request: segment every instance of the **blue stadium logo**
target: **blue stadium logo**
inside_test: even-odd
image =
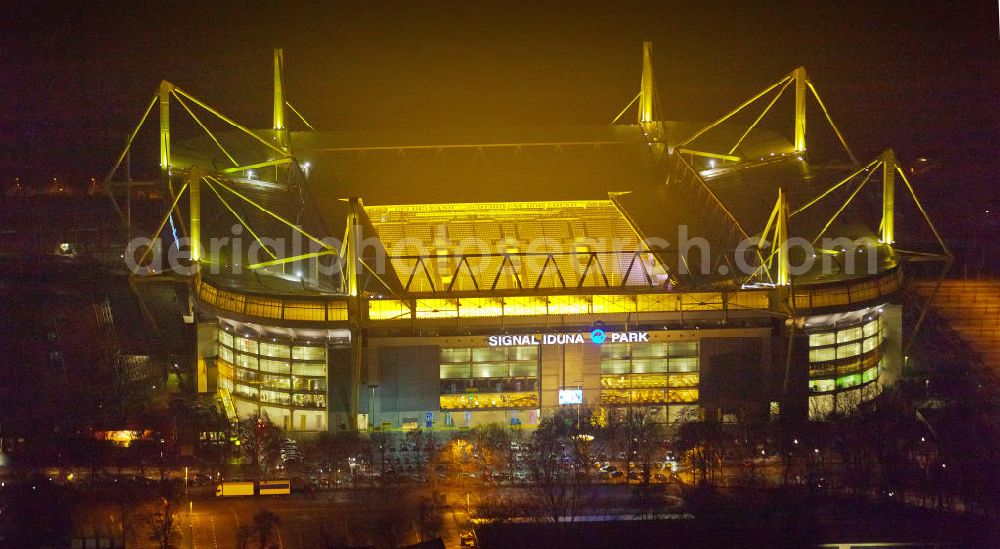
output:
[[[591,335],[591,339],[595,344],[600,345],[606,340],[606,326],[604,322],[596,321],[592,327]]]

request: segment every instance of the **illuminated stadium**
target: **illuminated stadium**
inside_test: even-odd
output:
[[[191,284],[190,322],[198,323],[198,389],[217,393],[231,415],[244,416],[261,411],[288,430],[303,431],[384,428],[463,428],[490,422],[529,427],[564,405],[652,407],[662,423],[702,417],[727,421],[787,416],[819,419],[874,398],[902,372],[900,291],[907,259],[945,259],[949,251],[938,238],[939,253],[896,248],[895,203],[905,198],[924,213],[891,149],[869,162],[855,159],[803,68],[796,69],[713,123],[661,120],[647,42],[637,95],[608,125],[378,132],[316,131],[286,98],[282,52],[275,51],[273,127],[251,131],[179,87],[163,82],[135,130],[159,110],[161,184],[173,202],[154,237],[161,245],[132,245],[136,292],[157,279],[182,277]],[[844,162],[812,166],[806,140],[807,102],[810,126],[834,134]],[[182,249],[184,268],[162,267],[175,241]],[[766,117],[787,122],[791,140],[759,124]],[[199,133],[180,139],[170,133],[181,117]],[[794,105],[794,113],[778,112],[782,96]],[[107,180],[114,198],[114,178],[128,145]],[[874,219],[858,202],[878,203]]]

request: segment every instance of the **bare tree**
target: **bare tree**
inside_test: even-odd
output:
[[[589,484],[580,482],[565,464],[567,443],[557,437],[545,436],[545,429],[540,426],[541,436],[536,432],[534,450],[528,464],[536,479],[535,484],[529,489],[528,498],[530,505],[540,511],[545,518],[553,522],[572,521],[593,503],[593,487]]]
[[[284,437],[282,429],[272,423],[266,414],[260,413],[241,421],[239,425],[239,440],[244,454],[249,460],[252,472],[255,480],[263,480],[281,462],[281,443]]]
[[[166,480],[160,482],[161,490],[161,497],[147,507],[144,519],[150,533],[149,540],[154,542],[162,549],[171,549],[177,547],[182,537],[180,526],[176,518],[176,507],[179,502],[180,492],[174,481]]]
[[[625,455],[625,471],[627,476],[631,473],[634,462],[640,466],[644,482],[649,483],[652,462],[662,438],[657,436],[657,429],[652,410],[646,407],[630,406],[616,409],[609,416],[609,427],[614,447]]]
[[[472,431],[472,441],[478,454],[482,461],[483,476],[485,477],[493,471],[503,468],[510,458],[510,431],[501,423],[490,423],[475,426]]]

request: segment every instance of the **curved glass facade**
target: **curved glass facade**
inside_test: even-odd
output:
[[[883,346],[885,338],[885,323],[881,309],[875,308],[855,316],[850,316],[808,329],[809,365],[809,408],[810,418],[819,419],[831,413],[846,411],[879,394],[881,390],[878,381],[883,363]]]
[[[228,389],[236,400],[255,404],[261,407],[277,407],[289,411],[280,415],[287,417],[286,427],[299,430],[317,430],[325,428],[325,410],[327,406],[327,349],[325,342],[301,341],[271,337],[262,337],[251,332],[238,333],[231,327],[224,324],[218,333],[217,344],[218,387]],[[291,412],[298,410],[322,411],[310,422],[304,415],[296,423]]]

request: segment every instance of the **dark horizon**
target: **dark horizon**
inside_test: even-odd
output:
[[[635,3],[612,7],[599,4],[483,7],[455,3],[313,6],[299,3],[279,10],[177,7],[173,4],[144,9],[121,3],[95,6],[53,2],[15,6],[3,32],[7,67],[0,78],[7,97],[2,136],[4,185],[19,177],[28,185],[41,185],[56,177],[71,184],[103,177],[161,78],[170,80],[251,127],[270,126],[271,48],[284,47],[288,99],[319,129],[356,130],[411,128],[607,124],[638,89],[642,40],[653,41],[657,90],[666,119],[712,120],[798,65],[804,65],[859,159],[893,146],[904,160],[931,155],[953,169],[957,181],[991,176],[998,163],[990,147],[1000,136],[995,100],[1000,71],[996,5],[986,1],[960,8],[944,2],[894,6],[798,4],[785,8],[751,9],[727,6],[704,8]],[[155,130],[146,129],[138,138],[134,167],[140,177],[155,164]],[[768,128],[790,134],[791,116],[786,123],[769,114]],[[813,104],[810,129],[828,132]],[[982,181],[963,186],[968,193],[992,187]]]

